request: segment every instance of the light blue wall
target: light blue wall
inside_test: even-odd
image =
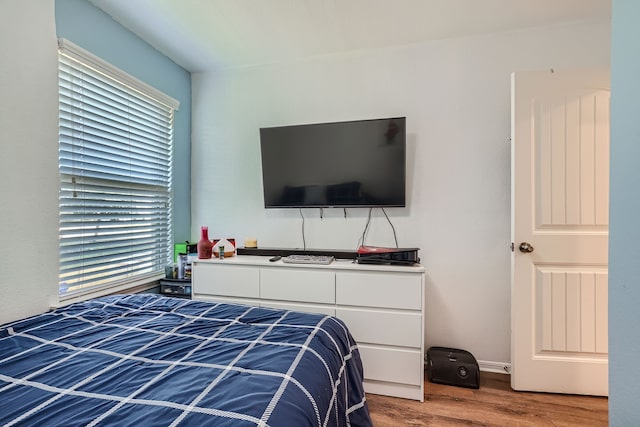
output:
[[[55,0],[55,12],[57,36],[71,41],[148,84],[176,99],[180,102],[179,110],[175,113],[173,186],[174,190],[174,239],[178,242],[193,240],[199,236],[190,236],[191,200],[190,178],[191,174],[191,74],[182,68],[111,18],[86,0]]]
[[[609,351],[610,394],[609,406],[611,426],[640,426],[640,323],[640,42],[640,3],[636,0],[614,0],[612,24],[612,92],[611,115],[611,169],[609,275]]]

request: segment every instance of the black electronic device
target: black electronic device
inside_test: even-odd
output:
[[[332,256],[337,259],[355,259],[357,254],[354,250],[326,249],[312,249],[290,248],[244,248],[240,247],[236,249],[238,255],[269,256],[269,257],[280,256],[282,257],[295,254],[302,255]]]
[[[430,382],[463,387],[479,389],[479,366],[476,360],[472,354],[465,350],[443,347],[430,347],[427,351],[427,377]]]
[[[406,200],[406,117],[391,118],[260,128],[260,135],[264,204],[266,208],[340,207],[405,207]]]
[[[272,257],[268,260],[271,262],[275,262],[281,259],[283,257],[279,255],[276,255]]]
[[[405,265],[411,265],[419,263],[418,248],[390,248],[371,246],[362,246],[358,248],[356,259],[359,264],[382,264]]]
[[[164,278],[160,280],[160,293],[166,295],[183,298],[191,298],[192,292],[192,284],[190,279],[170,279]]]

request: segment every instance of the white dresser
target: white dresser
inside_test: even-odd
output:
[[[331,265],[303,264],[286,264],[281,261],[270,262],[269,257],[241,255],[221,260],[215,259],[194,261],[192,273],[193,299],[228,302],[334,315],[344,321],[358,344],[364,366],[365,388],[367,392],[424,401],[424,311],[425,301],[424,268],[418,265],[410,266],[366,265],[354,263],[350,260],[335,260]]]

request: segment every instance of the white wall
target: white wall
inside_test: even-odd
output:
[[[57,45],[54,20],[54,0],[25,1],[21,0],[1,0],[0,5],[0,92],[2,99],[0,106],[0,137],[2,152],[0,159],[0,226],[2,241],[0,248],[0,324],[47,310],[57,299],[58,228],[57,115]]]
[[[197,238],[200,225],[209,225],[210,237],[257,237],[260,247],[302,247],[301,221],[297,210],[264,210],[262,202],[258,128],[266,126],[398,116],[407,116],[408,146],[408,208],[388,210],[402,247],[420,247],[420,257],[427,270],[427,311],[426,344],[469,349],[480,361],[510,362],[510,157],[509,134],[510,72],[521,70],[609,65],[610,24],[604,23],[549,27],[504,34],[441,41],[398,48],[320,57],[292,63],[282,63],[193,75],[192,184],[192,237]],[[366,222],[366,210],[350,209],[346,220],[341,209],[325,210],[324,220],[319,218],[319,210],[305,210],[307,248],[354,249]],[[391,230],[381,213],[376,211],[367,244],[389,246],[394,244]]]

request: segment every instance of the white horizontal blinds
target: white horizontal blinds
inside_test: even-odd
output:
[[[165,265],[170,262],[172,245],[171,190],[173,123],[174,107],[132,87],[130,75],[120,80],[121,71],[95,66],[97,59],[90,56],[86,62],[75,45],[72,53],[65,50],[70,45],[65,41],[61,46],[59,59],[59,168],[61,183],[59,199],[60,217],[60,296],[65,297],[153,277],[163,273]]]

